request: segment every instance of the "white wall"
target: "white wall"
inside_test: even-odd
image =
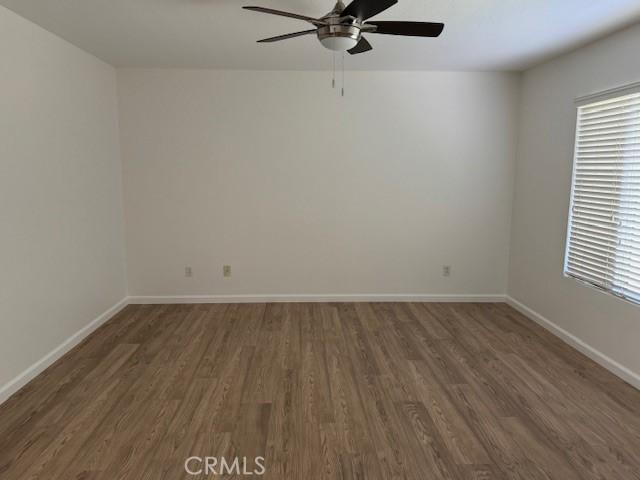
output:
[[[518,162],[514,204],[509,289],[510,295],[596,349],[640,375],[640,307],[597,291],[563,276],[562,271],[570,190],[576,115],[574,98],[640,80],[640,64],[637,51],[640,45],[640,26],[636,26],[526,72],[523,79]]]
[[[0,7],[0,245],[0,397],[8,391],[1,388],[125,296],[126,288],[122,210],[121,172],[118,133],[116,78],[113,68],[5,9]]]
[[[120,70],[118,75],[125,186],[129,286],[131,295],[287,294],[504,294],[506,286],[517,113],[518,76],[507,74],[461,73],[346,72],[346,97],[331,89],[329,73],[155,70]],[[232,265],[233,278],[222,278],[222,264]],[[452,277],[442,278],[442,264],[452,264]],[[193,267],[193,278],[185,278],[184,267]]]

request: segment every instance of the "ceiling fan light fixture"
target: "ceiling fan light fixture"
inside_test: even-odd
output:
[[[355,47],[358,42],[357,38],[341,36],[328,36],[330,37],[321,38],[320,41],[322,45],[326,48],[330,50],[337,51],[346,51],[351,49]]]
[[[317,33],[318,40],[326,48],[333,51],[347,51],[352,55],[372,51],[372,45],[360,34],[380,34],[425,37],[437,37],[443,32],[444,24],[431,22],[399,21],[366,21],[370,18],[386,10],[396,4],[399,0],[353,0],[346,8],[341,0],[337,1],[332,11],[320,18],[315,18],[288,12],[255,6],[243,6],[244,9],[306,21],[316,28],[258,40],[259,43],[274,42]]]
[[[349,24],[331,23],[327,25],[318,27],[317,32],[318,39],[325,48],[334,51],[346,51],[355,47],[360,39],[361,30],[359,25]],[[336,22],[340,22],[339,17],[332,17],[327,21]]]

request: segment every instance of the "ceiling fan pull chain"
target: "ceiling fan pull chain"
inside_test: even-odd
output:
[[[332,52],[332,88],[335,88],[335,52],[336,51]]]
[[[344,52],[342,52],[342,83],[341,96],[344,97],[344,67],[345,59]]]

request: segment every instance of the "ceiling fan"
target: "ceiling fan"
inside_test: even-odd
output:
[[[341,0],[338,0],[331,12],[320,18],[316,19],[311,17],[262,7],[250,6],[243,7],[244,9],[302,20],[311,23],[315,28],[303,31],[258,40],[259,43],[268,42],[273,42],[311,34],[316,34],[322,45],[330,50],[339,51],[346,51],[351,54],[357,54],[372,50],[372,46],[361,34],[368,33],[426,37],[437,37],[443,32],[444,23],[401,21],[365,21],[396,4],[398,0],[353,0],[346,8]]]

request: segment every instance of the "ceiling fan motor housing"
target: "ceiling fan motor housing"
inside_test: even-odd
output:
[[[360,39],[361,33],[361,25],[358,19],[353,17],[341,17],[341,13],[345,6],[339,1],[331,12],[321,19],[327,24],[318,26],[317,33],[318,39],[325,48],[336,51],[344,51],[355,47]]]

